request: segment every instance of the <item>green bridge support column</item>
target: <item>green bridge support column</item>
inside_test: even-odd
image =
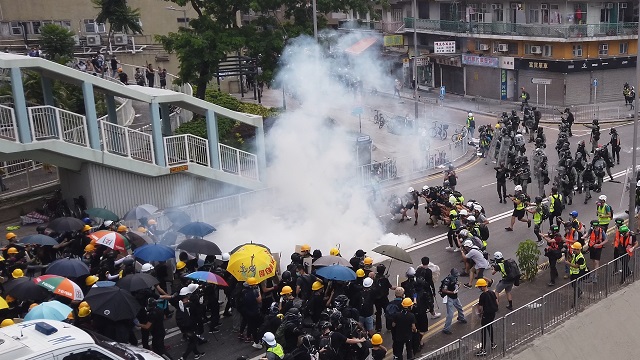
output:
[[[165,151],[164,143],[161,126],[162,126],[160,115],[160,106],[154,99],[149,105],[152,129],[152,133],[153,147],[155,155],[155,161],[156,165],[164,167],[166,166]]]
[[[10,71],[12,94],[14,105],[18,138],[21,143],[31,143],[32,141],[30,126],[30,123],[27,112],[27,108],[23,85],[21,70],[20,68],[11,68]]]
[[[221,169],[220,161],[219,156],[219,139],[217,118],[215,112],[210,109],[206,111],[206,123],[209,149],[210,163],[212,168],[219,170]]]
[[[264,128],[262,123],[261,123],[256,127],[255,134],[256,154],[257,158],[259,174],[259,180],[264,181],[266,178],[266,166],[265,141],[264,136],[265,136],[264,132]]]
[[[170,111],[169,104],[167,103],[161,103],[160,106],[161,113],[162,127],[162,132],[163,136],[171,136],[172,134],[170,115]]]
[[[82,88],[84,100],[86,121],[87,123],[87,129],[90,147],[95,150],[101,150],[100,136],[95,105],[95,101],[93,87],[92,83],[86,82],[82,82]]]
[[[49,77],[41,76],[41,83],[42,87],[44,104],[46,105],[55,106],[55,104],[53,94],[53,86],[52,81]]]
[[[109,122],[113,124],[118,124],[117,114],[117,110],[115,98],[113,95],[106,95],[106,102],[108,117],[107,117]]]

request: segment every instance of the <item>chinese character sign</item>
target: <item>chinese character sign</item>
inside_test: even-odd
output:
[[[462,64],[468,65],[490,67],[499,68],[499,58],[481,56],[464,54],[462,56]]]
[[[404,39],[403,35],[389,35],[383,37],[384,46],[389,47],[396,46],[400,46],[404,45]]]
[[[456,51],[455,41],[438,41],[434,42],[434,53],[438,54],[442,54],[455,53]]]

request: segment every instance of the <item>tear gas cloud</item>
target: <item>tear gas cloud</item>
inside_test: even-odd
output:
[[[292,40],[283,53],[281,68],[275,83],[286,83],[286,90],[299,104],[294,111],[290,109],[277,120],[266,139],[268,156],[271,160],[267,170],[266,178],[273,195],[264,203],[256,202],[248,215],[234,223],[221,224],[211,238],[223,249],[229,250],[240,243],[251,241],[268,245],[273,252],[282,252],[285,264],[297,244],[306,243],[328,255],[330,247],[339,247],[343,256],[349,258],[359,247],[367,251],[379,244],[396,244],[405,248],[412,240],[404,235],[385,234],[384,227],[367,202],[368,193],[363,190],[356,179],[355,144],[353,137],[342,125],[358,120],[348,110],[357,105],[357,99],[334,74],[338,68],[344,69],[344,55],[330,56],[312,38],[302,37]],[[388,77],[380,60],[364,54],[352,58],[349,74],[363,80],[365,88],[373,86],[380,88],[393,86],[393,79]],[[343,49],[359,40],[357,35],[338,36],[336,49]],[[335,119],[335,126],[327,120],[331,110],[342,109],[343,116]]]

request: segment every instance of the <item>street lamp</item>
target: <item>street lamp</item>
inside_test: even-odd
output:
[[[185,27],[188,27],[188,23],[186,14],[186,10],[185,8],[181,9],[178,9],[173,6],[168,6],[164,8],[172,11],[181,11],[183,14],[183,22],[185,23]]]
[[[415,115],[414,126],[417,132],[418,114],[418,85],[417,62],[418,53],[417,40],[417,20],[416,22],[417,14],[417,1],[413,0],[413,26],[414,30],[413,34],[414,50],[414,64],[413,68],[414,84],[414,107]]]

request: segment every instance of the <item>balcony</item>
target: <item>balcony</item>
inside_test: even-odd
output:
[[[398,33],[403,33],[405,24],[401,21],[393,21],[389,22],[381,21],[371,21],[352,19],[342,20],[338,22],[338,30],[355,30],[376,31],[389,34]]]
[[[538,37],[543,38],[570,39],[574,41],[585,40],[592,38],[617,37],[622,38],[634,38],[638,33],[638,23],[594,24],[575,25],[563,24],[548,25],[542,24],[485,23],[421,19],[416,19],[418,32],[429,32],[447,34],[455,33],[462,34],[472,37],[520,37],[527,38]],[[413,18],[405,18],[404,32],[413,32]]]

